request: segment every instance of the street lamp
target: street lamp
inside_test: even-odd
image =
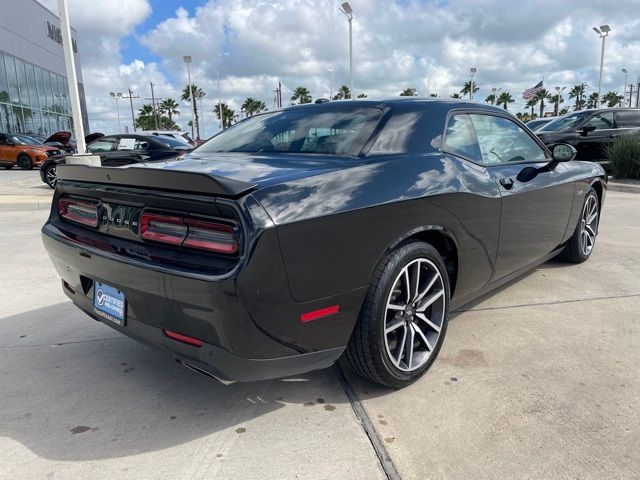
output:
[[[623,100],[620,104],[621,107],[626,101],[627,82],[628,72],[626,68],[622,68],[621,70],[625,75],[624,85],[623,90]]]
[[[191,127],[192,133],[192,138],[195,138],[195,116],[194,107],[195,101],[193,97],[193,91],[190,72],[190,65],[192,61],[192,56],[183,56],[183,61],[187,64],[188,80],[190,94],[191,104],[191,109],[192,123]]]
[[[600,98],[602,77],[603,71],[603,67],[605,47],[605,41],[611,30],[608,25],[602,25],[599,27],[593,27],[593,30],[599,35],[602,40],[601,58],[600,65],[598,88],[596,102],[596,108],[598,107]]]
[[[472,100],[473,98],[473,78],[477,71],[477,68],[475,67],[471,67],[470,70],[470,80],[469,99]]]
[[[351,95],[352,99],[354,95],[353,84],[353,66],[352,43],[352,31],[353,9],[347,1],[342,4],[341,12],[345,14],[347,18],[349,26],[349,80]]]
[[[118,100],[122,97],[122,92],[110,92],[110,96],[115,99],[116,105],[117,114],[118,122],[118,133],[121,133],[121,125]]]
[[[328,70],[329,76],[329,81],[330,93],[329,100],[331,100],[333,99],[332,88],[332,75],[334,71],[334,70],[331,66]]]
[[[220,82],[220,78],[219,73],[216,68],[212,66],[217,76],[218,99],[218,107],[220,119],[220,129],[222,130],[224,129],[224,125],[222,111],[221,99]]]

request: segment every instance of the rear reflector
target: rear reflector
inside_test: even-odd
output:
[[[167,337],[177,341],[197,347],[201,347],[204,342],[198,339],[167,330],[163,328],[163,332]]]
[[[301,314],[300,319],[303,322],[307,322],[315,320],[324,317],[336,314],[339,312],[339,305],[335,305],[329,307],[309,312]]]
[[[86,202],[69,198],[60,198],[58,202],[58,212],[61,217],[74,222],[93,227],[98,227],[98,208],[96,204]]]
[[[143,239],[218,253],[227,254],[235,254],[238,249],[234,229],[228,225],[193,219],[184,217],[143,212],[140,216],[140,235]]]

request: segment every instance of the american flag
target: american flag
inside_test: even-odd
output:
[[[533,87],[525,90],[523,93],[522,98],[527,101],[531,99],[536,93],[539,89],[543,88],[543,81],[541,81]]]

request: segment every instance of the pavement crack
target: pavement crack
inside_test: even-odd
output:
[[[348,398],[354,413],[361,424],[378,458],[382,468],[388,480],[402,480],[389,454],[377,433],[374,426],[355,392],[349,383],[340,365],[336,363],[334,368],[337,376]]]
[[[640,293],[636,293],[634,294],[630,294],[607,296],[592,297],[579,299],[561,300],[545,302],[541,302],[521,304],[510,305],[495,307],[460,309],[453,310],[450,312],[455,314],[475,311],[492,311],[528,307],[535,306],[554,305],[584,302],[598,300],[616,299],[627,298],[640,297]]]

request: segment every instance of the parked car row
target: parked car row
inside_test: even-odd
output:
[[[606,156],[606,147],[613,143],[617,137],[628,135],[632,135],[640,138],[640,109],[634,108],[607,108],[576,111],[558,118],[538,128],[534,133],[548,146],[560,143],[565,143],[574,147],[577,151],[576,160],[593,161],[606,165],[608,162]]]

